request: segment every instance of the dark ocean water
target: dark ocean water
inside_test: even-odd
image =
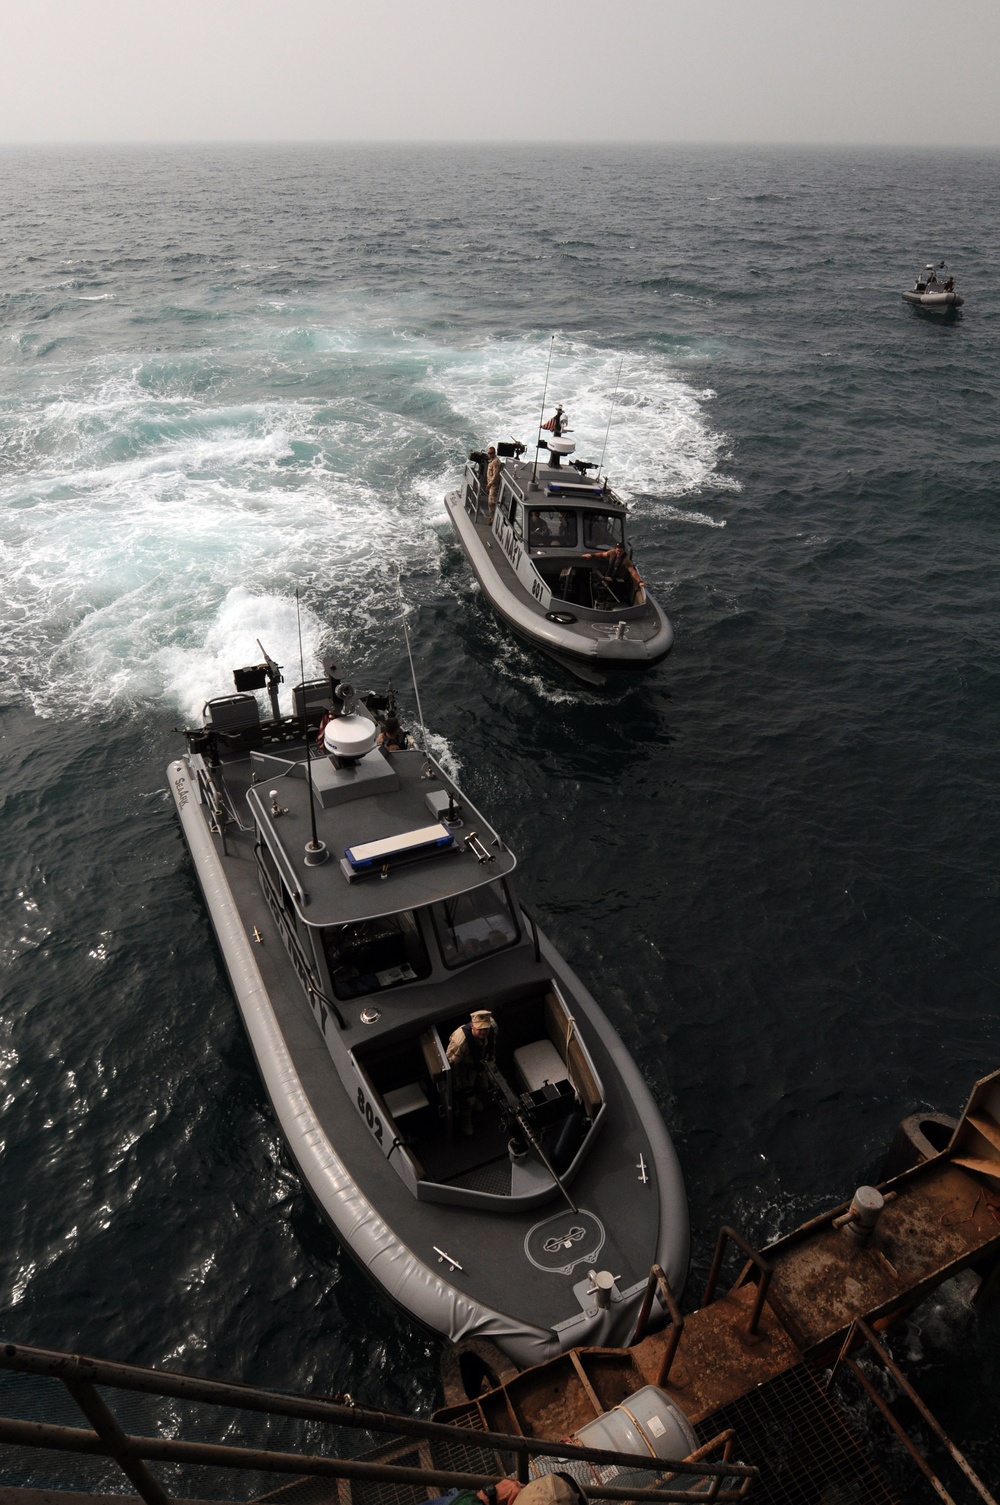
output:
[[[0,158],[0,831],[0,1332],[3,1336],[286,1387],[317,1386],[412,1410],[434,1404],[438,1353],[353,1270],[295,1180],[257,1078],[164,786],[178,727],[263,645],[295,674],[294,587],[302,586],[309,657],[332,645],[362,682],[407,684],[396,579],[410,608],[425,716],[467,788],[521,856],[520,888],[642,1062],[678,1144],[691,1198],[696,1296],[721,1220],[762,1242],[874,1176],[898,1118],[919,1106],[957,1113],[974,1078],[1000,1065],[997,554],[1000,517],[997,155],[725,150],[346,148],[6,152]],[[622,386],[608,445],[609,473],[632,501],[637,557],[677,628],[674,654],[643,680],[600,693],[578,688],[514,645],[486,609],[446,525],[442,499],[469,448],[511,434],[530,441],[553,332],[550,399],[567,405],[581,453],[600,451],[620,363]],[[952,1292],[923,1312],[900,1341],[927,1395],[984,1468],[1000,1447],[997,1319],[972,1317]],[[951,323],[912,311],[898,297],[919,263],[948,256],[967,304]]]

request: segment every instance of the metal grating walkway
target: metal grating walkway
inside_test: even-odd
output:
[[[750,1393],[713,1414],[710,1420],[696,1428],[700,1440],[727,1427],[736,1430],[737,1454],[744,1462],[758,1465],[760,1473],[751,1494],[755,1505],[901,1505],[886,1479],[872,1461],[806,1365],[799,1365],[753,1389]]]
[[[429,1484],[423,1487],[375,1481],[344,1480],[336,1481],[303,1478],[271,1491],[259,1498],[255,1505],[338,1505],[424,1505],[430,1496],[446,1492]],[[492,1449],[441,1440],[415,1442],[412,1438],[388,1442],[361,1455],[365,1461],[426,1468],[432,1465],[444,1469],[465,1470],[501,1477],[512,1471],[512,1459]]]

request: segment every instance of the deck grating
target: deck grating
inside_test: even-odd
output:
[[[450,1184],[469,1189],[497,1195],[509,1196],[511,1192],[511,1164],[508,1156],[492,1161],[451,1178]]]
[[[897,1496],[806,1365],[798,1365],[716,1412],[696,1428],[701,1443],[729,1427],[735,1431],[734,1457],[760,1468],[760,1477],[749,1494],[755,1505],[901,1505]]]

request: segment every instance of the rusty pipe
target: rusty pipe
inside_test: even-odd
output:
[[[421,1486],[431,1483],[473,1490],[484,1489],[496,1482],[492,1475],[419,1468],[222,1445],[129,1435],[125,1438],[130,1452],[136,1458],[273,1473],[367,1480]],[[0,1418],[0,1442],[107,1456],[109,1449],[96,1432],[56,1425]],[[697,1499],[687,1490],[639,1490],[603,1486],[586,1490],[587,1497],[620,1501],[644,1499],[656,1502],[673,1502]],[[727,1464],[713,1467],[731,1475],[742,1472],[746,1466]],[[655,1459],[660,1473],[677,1471],[678,1464]],[[698,1463],[683,1466],[702,1476],[714,1466]],[[466,1445],[479,1445],[483,1434],[466,1432]],[[729,1491],[716,1497],[734,1499],[739,1497]]]

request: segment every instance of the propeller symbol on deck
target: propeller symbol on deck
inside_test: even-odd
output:
[[[546,1240],[543,1246],[545,1253],[554,1254],[563,1249],[567,1250],[571,1248],[574,1243],[579,1242],[585,1235],[585,1229],[575,1224],[565,1234],[561,1234]]]

